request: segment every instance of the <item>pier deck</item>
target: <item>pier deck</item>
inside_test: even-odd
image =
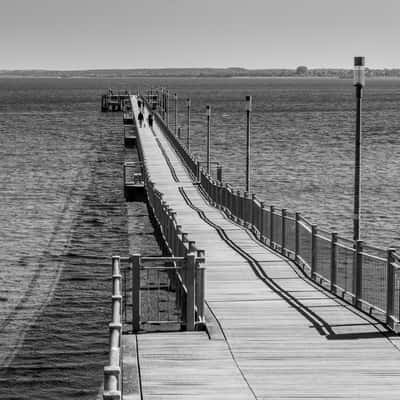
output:
[[[296,398],[313,399],[397,399],[400,393],[400,362],[399,339],[380,323],[355,309],[307,279],[297,267],[255,239],[252,233],[232,221],[205,200],[157,123],[150,129],[147,124],[138,130],[138,144],[141,148],[145,164],[155,186],[164,196],[169,205],[176,211],[178,221],[200,248],[206,250],[207,286],[207,304],[216,322],[217,333],[209,339],[203,332],[137,335],[139,364],[143,399],[189,398],[206,399],[230,398],[241,399],[291,399]],[[133,110],[136,120],[138,113],[136,98],[132,97]]]

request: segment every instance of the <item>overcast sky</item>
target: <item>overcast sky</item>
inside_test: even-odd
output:
[[[394,0],[158,0],[0,0],[0,69],[30,69],[34,68],[57,69],[170,67],[223,67],[238,66],[248,68],[294,68],[299,65],[311,67],[352,67],[353,56],[364,55],[368,67],[400,67],[400,53],[398,44],[400,39],[400,0]]]

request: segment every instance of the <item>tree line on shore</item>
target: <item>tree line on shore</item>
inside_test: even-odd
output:
[[[46,77],[69,78],[75,77],[96,78],[118,78],[141,77],[334,77],[346,79],[351,79],[353,75],[353,69],[329,68],[308,68],[305,66],[299,66],[294,69],[275,68],[277,69],[248,69],[236,67],[230,68],[179,68],[141,69],[103,69],[63,71],[59,70],[0,70],[0,77]],[[366,68],[366,77],[400,77],[400,69],[370,69]]]

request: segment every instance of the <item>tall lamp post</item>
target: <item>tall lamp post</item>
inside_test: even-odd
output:
[[[169,91],[167,88],[166,93],[166,122],[168,129],[169,127]]]
[[[356,124],[355,147],[355,161],[354,184],[354,203],[353,226],[353,237],[354,241],[358,241],[360,238],[360,203],[361,181],[361,109],[363,92],[363,88],[365,85],[365,57],[354,57],[354,84],[356,91]]]
[[[189,97],[187,100],[187,150],[190,151],[190,114],[191,100]]]
[[[174,128],[175,136],[177,136],[177,112],[178,114],[177,107],[177,102],[178,98],[176,92],[174,95],[174,107],[175,115]]]
[[[250,116],[252,109],[252,96],[246,96],[246,114],[247,118],[246,129],[246,192],[250,192]]]
[[[210,123],[211,115],[211,109],[210,105],[208,105],[206,106],[207,114],[207,159],[206,157],[207,163],[207,172],[209,176],[210,174],[211,157],[210,153],[211,147],[210,149],[211,143],[211,127]]]

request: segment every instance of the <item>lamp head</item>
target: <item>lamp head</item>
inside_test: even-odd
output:
[[[252,96],[246,96],[246,111],[250,111],[251,113],[252,109]]]
[[[361,87],[365,86],[365,57],[354,57],[354,75],[353,84],[356,86],[361,86]]]

